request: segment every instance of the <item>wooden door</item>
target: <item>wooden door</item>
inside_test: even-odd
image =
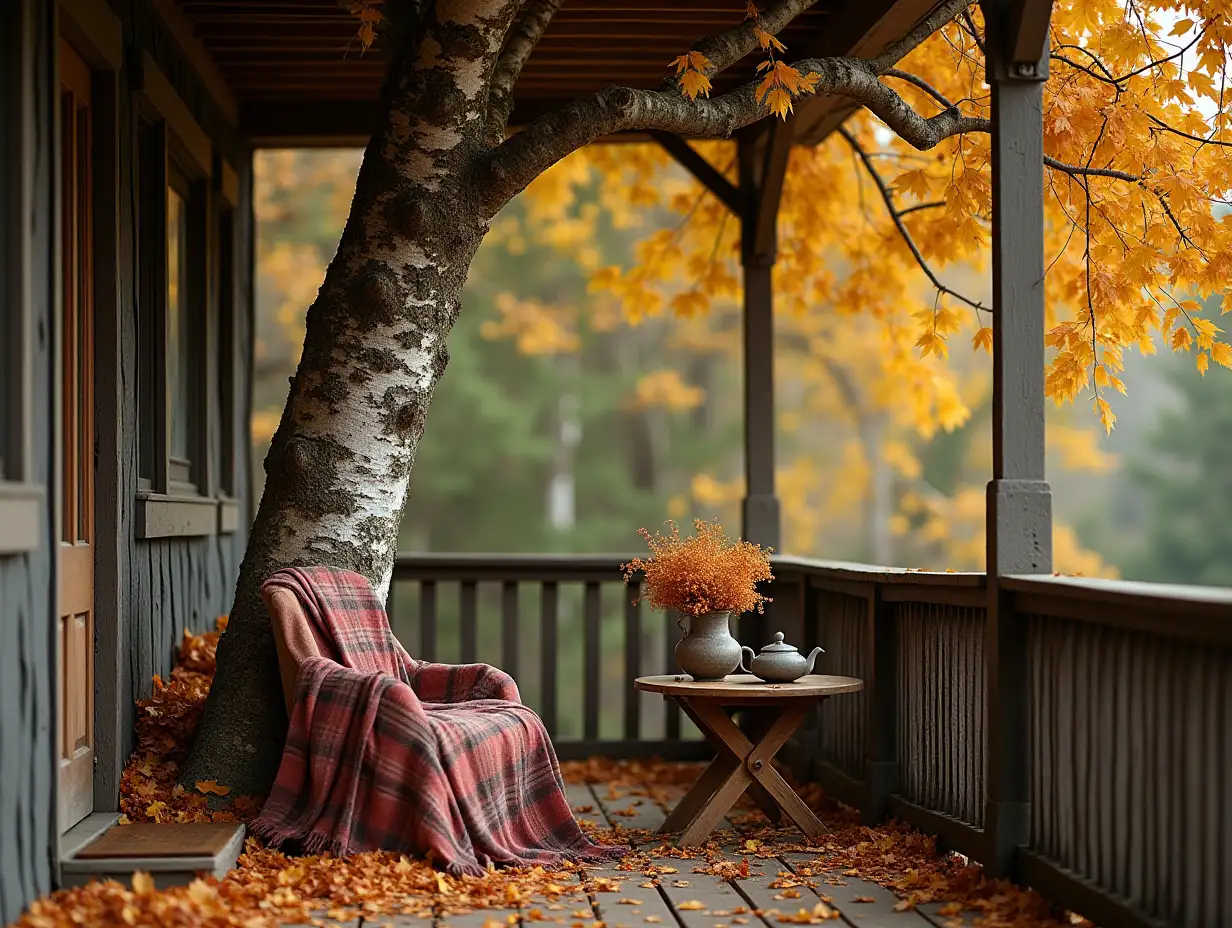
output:
[[[62,388],[59,499],[60,532],[58,597],[59,685],[60,689],[59,748],[59,825],[64,832],[93,810],[94,719],[93,714],[94,674],[94,534],[93,303],[91,150],[92,146],[90,70],[68,44],[61,41],[61,136],[62,334],[59,363]]]

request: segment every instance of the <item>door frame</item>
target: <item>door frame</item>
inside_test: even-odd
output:
[[[93,216],[94,374],[94,604],[94,733],[93,812],[118,812],[120,775],[126,758],[126,728],[131,721],[127,645],[122,618],[132,531],[122,523],[122,466],[125,453],[121,367],[120,234],[120,73],[124,62],[123,30],[120,20],[104,0],[58,0],[57,56],[60,38],[72,46],[90,70],[93,147],[90,160]],[[60,391],[63,332],[56,331],[54,386]],[[56,465],[55,524],[60,525],[63,494]],[[55,829],[60,839],[58,784],[54,785]],[[58,428],[62,396],[52,396]],[[58,677],[55,683],[57,721],[61,713]],[[57,182],[55,210],[58,216],[62,194]],[[63,256],[57,252],[57,268],[63,265]],[[64,857],[62,845],[57,851],[57,862]]]

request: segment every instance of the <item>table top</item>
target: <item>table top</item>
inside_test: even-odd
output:
[[[853,677],[813,674],[807,675],[791,683],[766,683],[754,676],[746,674],[730,675],[720,681],[696,681],[684,674],[638,677],[634,684],[636,689],[671,696],[723,700],[751,700],[780,701],[795,698],[822,698],[827,696],[860,691],[864,686],[863,681]]]

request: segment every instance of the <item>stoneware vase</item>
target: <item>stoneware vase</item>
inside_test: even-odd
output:
[[[717,681],[732,673],[740,666],[742,648],[730,632],[730,611],[709,613],[701,616],[687,618],[688,627],[684,638],[679,641],[674,652],[676,660],[681,669],[696,681]]]

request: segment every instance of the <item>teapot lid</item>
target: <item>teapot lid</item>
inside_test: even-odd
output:
[[[763,647],[761,652],[798,652],[797,648],[784,642],[784,635],[781,631],[774,634],[774,642]]]

